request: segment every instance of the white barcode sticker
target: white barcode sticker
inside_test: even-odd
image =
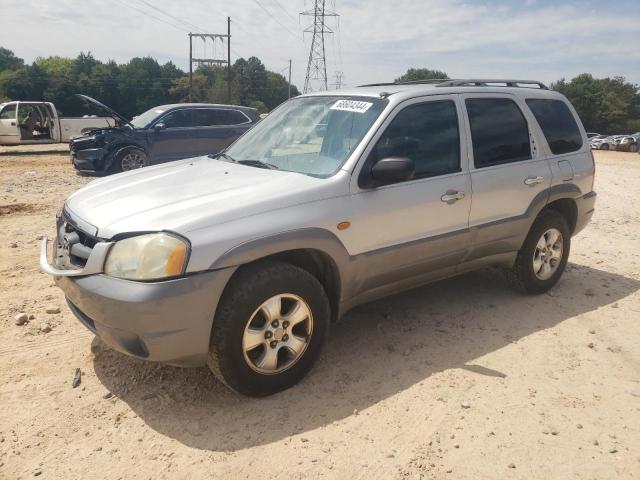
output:
[[[360,113],[364,113],[374,104],[370,102],[351,100],[338,100],[334,105],[329,108],[332,110],[337,110],[353,112]]]

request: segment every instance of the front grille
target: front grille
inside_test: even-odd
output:
[[[63,211],[58,219],[57,224],[56,259],[56,263],[59,268],[72,269],[82,268],[84,267],[95,244],[99,241],[97,237],[90,234],[78,227],[76,223],[66,211]]]

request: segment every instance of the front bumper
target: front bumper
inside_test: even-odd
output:
[[[201,366],[206,363],[213,320],[218,303],[224,289],[235,268],[229,268],[199,273],[176,279],[158,282],[139,282],[115,278],[102,274],[102,265],[98,260],[106,256],[107,243],[97,243],[84,269],[70,270],[57,263],[59,249],[54,249],[54,265],[47,258],[47,239],[45,238],[41,249],[40,264],[43,271],[52,275],[58,287],[62,289],[71,310],[81,322],[113,349],[138,358],[181,366]],[[104,247],[105,252],[95,251]]]
[[[102,275],[94,275],[80,278],[61,276],[55,277],[55,282],[63,291],[71,310],[83,324],[109,346],[118,351],[141,359],[166,363],[179,366],[201,366],[206,364],[213,319],[219,299],[234,269],[226,269],[202,273],[164,282],[144,283],[119,279]]]
[[[83,173],[99,173],[103,171],[106,163],[106,152],[104,148],[90,148],[88,149],[82,149],[78,150],[72,149],[70,151],[70,160],[76,170]]]

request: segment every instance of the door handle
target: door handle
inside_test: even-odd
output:
[[[450,193],[448,192],[441,196],[441,201],[446,202],[444,203],[454,202],[463,199],[465,196],[465,192],[459,191],[458,191]]]
[[[528,177],[524,180],[524,184],[529,186],[539,184],[543,182],[545,177],[539,176],[535,177]]]

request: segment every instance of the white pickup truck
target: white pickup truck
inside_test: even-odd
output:
[[[53,143],[65,143],[75,136],[81,135],[83,131],[95,128],[101,128],[113,126],[114,122],[112,118],[93,116],[88,116],[73,118],[60,118],[53,103],[32,101],[13,101],[0,105],[0,145],[42,144]]]

